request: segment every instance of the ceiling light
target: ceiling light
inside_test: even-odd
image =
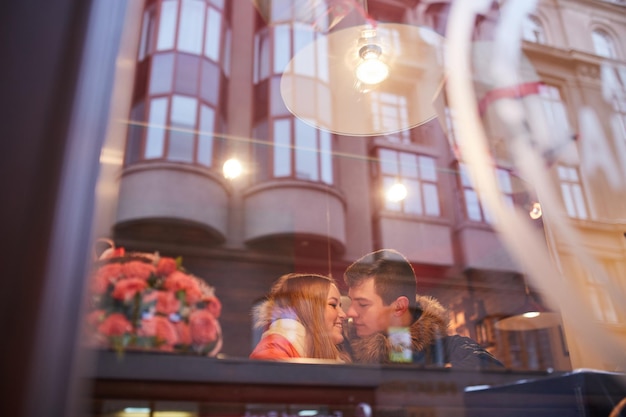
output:
[[[365,84],[372,85],[379,84],[387,78],[389,74],[389,68],[381,59],[382,49],[377,45],[371,43],[360,48],[359,54],[362,59],[362,61],[357,65],[355,74],[358,80]]]
[[[338,134],[352,136],[376,136],[394,133],[415,127],[434,119],[437,115],[433,102],[443,80],[443,58],[444,38],[430,29],[413,25],[390,23],[379,23],[374,27],[367,25],[354,26],[331,32],[324,36],[317,36],[315,41],[299,49],[285,68],[280,83],[280,91],[285,105],[290,112],[304,122],[317,128]],[[388,112],[389,106],[394,106],[395,112]]]
[[[542,215],[542,209],[540,203],[536,202],[534,202],[529,212],[529,216],[534,220],[539,219]]]

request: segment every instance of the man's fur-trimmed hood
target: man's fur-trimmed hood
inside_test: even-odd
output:
[[[413,352],[422,352],[434,343],[439,339],[447,336],[449,321],[447,310],[435,299],[430,296],[416,296],[418,306],[422,309],[422,315],[410,326]],[[389,362],[389,354],[391,350],[391,345],[389,339],[385,333],[377,333],[372,335],[360,338],[358,337],[351,339],[350,344],[355,362],[374,363],[384,363]]]

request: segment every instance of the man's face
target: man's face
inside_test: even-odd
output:
[[[365,279],[360,285],[349,288],[348,294],[352,301],[346,316],[353,319],[353,324],[359,337],[367,336],[379,332],[387,332],[392,314],[392,307],[384,305],[382,298],[376,293],[374,285],[374,277]]]

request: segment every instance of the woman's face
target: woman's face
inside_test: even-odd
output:
[[[340,292],[335,285],[331,285],[329,291],[327,298],[327,303],[324,316],[326,325],[334,343],[337,344],[341,343],[344,339],[343,334],[343,322],[346,318],[346,315],[341,306]]]

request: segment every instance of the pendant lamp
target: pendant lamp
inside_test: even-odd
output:
[[[433,103],[443,81],[444,38],[427,28],[403,24],[370,22],[364,25],[355,26],[329,32],[299,50],[285,68],[280,83],[280,90],[283,101],[289,111],[304,122],[317,128],[341,135],[356,136],[369,136],[391,134],[418,126],[435,118],[437,114]]]
[[[534,299],[529,290],[528,286],[524,280],[525,286],[525,300],[523,304],[514,311],[512,315],[496,322],[494,326],[497,330],[512,331],[524,331],[544,329],[555,327],[561,324],[560,315],[548,309]]]

